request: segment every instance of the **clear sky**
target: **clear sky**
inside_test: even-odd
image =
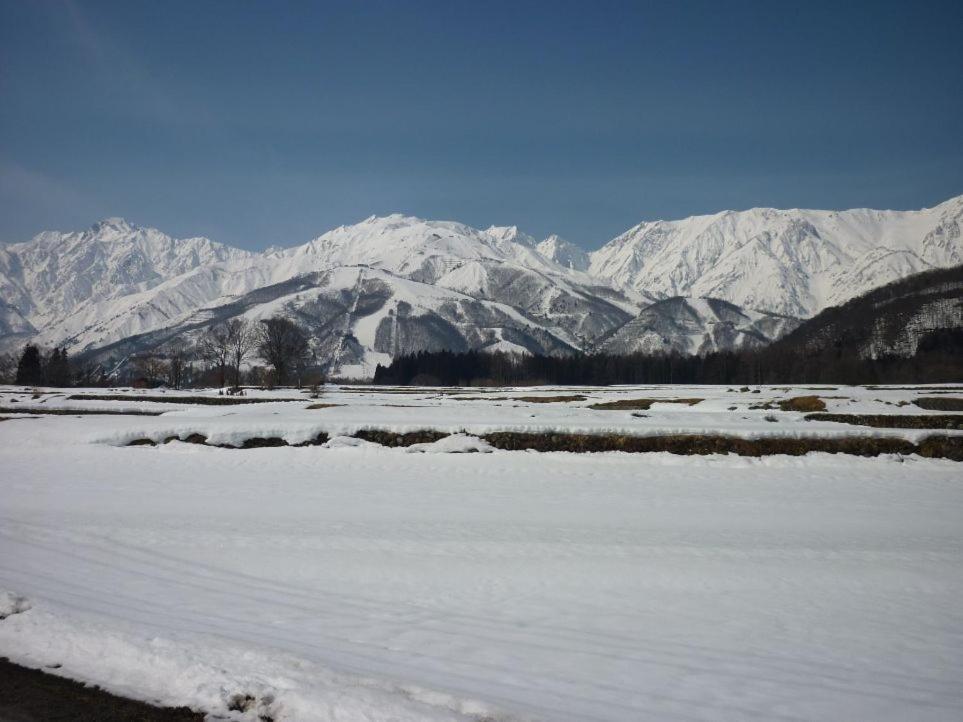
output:
[[[479,226],[516,224],[540,238],[554,231],[591,249],[643,219],[670,218],[750,206],[917,208],[963,192],[963,2],[608,2],[388,1],[315,2],[0,0],[0,241],[23,241],[42,229],[80,229],[105,216],[118,215],[178,236],[202,235],[246,248],[299,244],[337,225],[396,211]]]

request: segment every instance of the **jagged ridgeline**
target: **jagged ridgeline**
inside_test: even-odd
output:
[[[375,383],[459,385],[471,384],[622,384],[675,383],[697,384],[870,383],[963,383],[963,265],[916,274],[872,291],[842,305],[826,309],[770,345],[738,351],[714,351],[701,355],[683,355],[676,352],[654,354],[641,350],[626,354],[602,353],[563,358],[479,354],[421,353],[396,359],[390,366],[376,369]]]
[[[588,353],[662,353],[699,354],[761,347],[795,328],[801,319],[886,283],[926,269],[952,266],[963,261],[960,236],[963,196],[922,211],[818,211],[757,209],[641,224],[590,254],[554,235],[540,242],[513,227],[472,228],[463,224],[392,215],[339,227],[301,246],[252,254],[202,238],[174,239],[154,229],[136,227],[120,219],[108,219],[82,232],[44,232],[28,242],[0,247],[0,351],[17,351],[27,342],[66,349],[73,357],[110,366],[179,338],[190,345],[213,323],[237,318],[254,322],[279,315],[292,319],[308,331],[313,361],[330,373],[360,377],[402,355],[425,351],[495,351],[559,357]]]

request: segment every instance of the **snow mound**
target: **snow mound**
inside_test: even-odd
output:
[[[56,607],[45,608],[30,617],[17,617],[0,627],[0,646],[15,662],[32,668],[57,666],[57,675],[99,685],[110,692],[165,706],[188,706],[216,718],[241,722],[313,720],[317,722],[387,720],[399,722],[464,722],[480,719],[497,719],[490,708],[479,702],[412,685],[405,685],[372,677],[342,673],[286,653],[233,646],[215,638],[154,636],[100,624]]]
[[[489,444],[478,437],[462,433],[455,433],[431,443],[420,443],[406,447],[406,451],[410,453],[490,453],[494,450]]]
[[[26,598],[8,591],[0,591],[0,620],[6,619],[7,617],[24,612],[32,608],[31,604]]]

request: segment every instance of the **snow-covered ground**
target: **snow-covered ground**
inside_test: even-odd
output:
[[[470,436],[492,429],[655,432],[701,431],[748,436],[878,434],[917,439],[925,433],[803,421],[800,413],[747,408],[793,395],[821,394],[831,412],[937,414],[899,403],[935,392],[841,387],[835,390],[690,388],[443,390],[333,389],[314,401],[295,391],[251,392],[288,401],[240,406],[202,406],[141,401],[79,401],[7,387],[0,390],[0,407],[159,410],[163,416],[20,416],[0,423],[0,613],[0,654],[141,699],[195,707],[238,719],[311,720],[956,720],[963,717],[963,464],[911,456],[697,457],[662,454],[444,453],[486,446]],[[179,443],[148,447],[123,447],[130,439],[202,433],[225,444],[275,434],[296,442],[322,431],[334,438],[323,447],[233,450]],[[433,444],[394,450],[343,436],[362,428],[468,432]],[[592,410],[591,402],[653,397],[706,399],[697,405],[657,404],[643,412]],[[584,394],[585,401],[532,404],[516,397]]]

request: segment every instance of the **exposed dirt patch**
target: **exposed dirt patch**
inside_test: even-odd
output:
[[[931,436],[923,440],[918,446],[917,452],[922,456],[930,458],[942,458],[957,461],[963,461],[963,436]]]
[[[344,393],[356,393],[379,394],[423,395],[427,394],[438,395],[443,395],[465,393],[467,389],[461,388],[444,388],[411,386],[413,387],[389,387],[371,386],[369,387],[343,387],[338,390]],[[472,389],[477,393],[495,393],[497,390],[488,391],[484,389]]]
[[[559,403],[585,401],[589,398],[580,394],[578,395],[537,396],[527,396],[511,397],[512,400],[530,403]]]
[[[922,397],[914,400],[913,403],[919,407],[927,410],[950,411],[963,411],[963,399],[959,398],[945,397]]]
[[[181,396],[105,394],[101,395],[85,394],[70,395],[66,400],[91,401],[116,401],[131,402],[136,401],[198,405],[211,405],[215,406],[232,405],[303,401],[303,398],[251,398],[232,396]]]
[[[643,437],[626,435],[564,434],[541,434],[506,432],[487,434],[481,437],[495,448],[508,450],[567,451],[581,453],[612,451],[621,451],[633,453],[664,452],[683,455],[696,455],[733,453],[742,456],[759,456],[781,454],[798,456],[814,451],[869,456],[894,453],[911,454],[917,450],[916,445],[902,439],[888,438],[773,438],[751,439],[712,435],[674,435]],[[943,448],[934,443],[933,448],[937,451]]]
[[[963,429],[963,415],[927,415],[883,414],[871,415],[849,414],[816,413],[807,415],[804,420],[811,421],[826,421],[881,428],[932,429]]]
[[[778,401],[777,403],[780,409],[784,411],[811,412],[825,411],[827,405],[817,396],[812,395],[810,396],[800,396]]]
[[[15,722],[203,722],[205,715],[186,708],[162,708],[112,695],[95,686],[87,686],[81,683],[11,663],[7,658],[0,658],[0,720]]]
[[[317,410],[335,407],[343,406],[343,404],[329,403],[313,403],[306,407],[306,410]]]
[[[252,437],[244,440],[240,446],[234,446],[226,444],[210,444],[206,436],[196,433],[183,438],[176,436],[170,436],[164,439],[163,444],[177,441],[226,449],[246,449],[293,446],[298,447],[317,446],[326,443],[329,439],[328,433],[320,432],[317,436],[307,441],[295,444],[291,444],[281,437]],[[156,442],[148,438],[137,438],[127,443],[126,446],[157,446]]]
[[[754,457],[779,454],[798,456],[811,452],[836,453],[870,457],[882,454],[912,454],[963,461],[963,436],[930,436],[918,445],[902,439],[881,437],[797,438],[775,438],[747,439],[717,435],[681,434],[677,435],[639,436],[615,434],[586,434],[495,432],[479,437],[492,446],[501,450],[565,451],[579,453],[618,451],[634,453],[667,452],[680,455],[734,454]],[[388,447],[404,447],[424,443],[432,443],[447,437],[449,433],[432,430],[423,430],[404,433],[369,429],[356,432],[353,437]],[[240,447],[207,443],[207,436],[193,434],[183,439],[169,437],[163,442],[180,441],[229,449],[248,449],[270,447],[322,445],[328,441],[328,435],[323,432],[310,441],[292,445],[278,437],[255,437],[245,440]],[[145,437],[128,442],[128,446],[156,446],[155,442]],[[849,416],[845,415],[813,414],[813,418],[824,419],[829,416]]]
[[[452,397],[452,400],[465,401],[483,400],[488,401],[516,401],[530,403],[559,403],[585,401],[589,398],[580,394],[575,395],[537,396],[521,396],[503,397],[477,396],[460,396]]]
[[[699,403],[705,399],[699,398],[645,398],[641,399],[626,399],[614,401],[591,404],[588,408],[596,410],[649,410],[653,403],[670,403],[685,404],[691,406]]]
[[[390,447],[405,447],[422,443],[433,443],[450,435],[449,433],[430,430],[425,430],[403,433],[368,429],[359,431],[352,436],[356,438]]]
[[[921,386],[891,386],[867,385],[863,388],[875,390],[906,391],[928,392],[933,393],[938,392],[942,393],[963,392],[963,386],[935,386],[931,387]]]
[[[0,407],[0,413],[18,414],[80,416],[85,415],[122,415],[145,416],[158,416],[164,412],[156,411],[124,410],[101,410],[79,409],[43,408],[15,407],[17,408]]]

